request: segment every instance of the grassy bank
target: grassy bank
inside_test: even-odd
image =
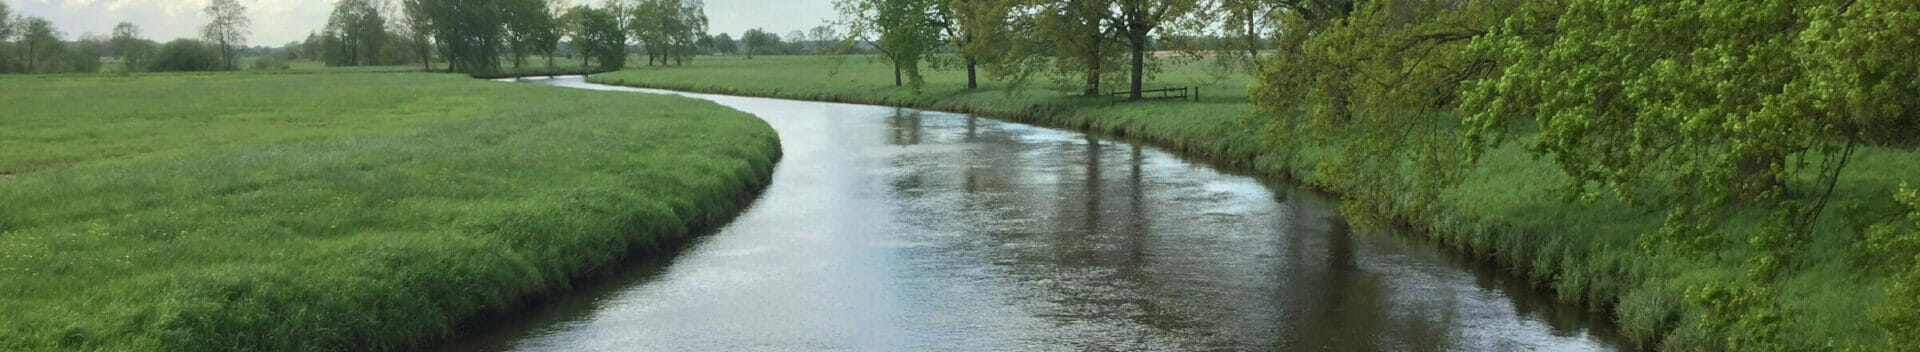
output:
[[[1686,299],[1686,288],[1741,277],[1749,252],[1743,238],[1730,235],[1733,245],[1714,256],[1697,258],[1647,255],[1638,244],[1639,236],[1659,228],[1662,212],[1605,201],[1590,203],[1566,202],[1560,187],[1566,178],[1557,167],[1511,144],[1489,152],[1464,184],[1447,191],[1439,205],[1402,217],[1413,234],[1531,279],[1565,300],[1584,304],[1601,314],[1612,314],[1625,335],[1639,345],[1677,350],[1713,350],[1725,347],[1722,333],[1702,328],[1696,319],[1704,313]],[[761,57],[753,59],[703,58],[693,66],[667,69],[641,68],[592,76],[591,82],[716,93],[900,106],[978,114],[1023,122],[1125,136],[1270,177],[1311,180],[1314,155],[1332,155],[1322,150],[1306,151],[1306,162],[1294,168],[1283,167],[1273,149],[1263,145],[1258,135],[1261,120],[1248,120],[1247,77],[1216,78],[1200,65],[1166,67],[1148,88],[1202,85],[1200,102],[1160,101],[1112,105],[1106,98],[1081,98],[1044,81],[1009,98],[996,82],[984,82],[979,90],[964,90],[964,74],[953,71],[932,72],[921,94],[893,86],[891,67],[859,58],[848,60],[835,75],[828,75],[830,62],[821,57]],[[1869,350],[1886,340],[1886,333],[1866,322],[1869,309],[1886,301],[1884,271],[1855,263],[1858,235],[1838,221],[1843,210],[1834,210],[1817,225],[1821,234],[1794,254],[1795,271],[1781,280],[1778,288],[1789,350],[1816,350],[1864,346]],[[1910,150],[1872,149],[1860,153],[1836,192],[1836,204],[1887,202],[1889,191],[1900,181],[1920,182],[1920,154]],[[1737,230],[1759,223],[1757,214],[1728,226]]]
[[[743,208],[767,181],[778,154],[777,136],[763,121],[709,102],[688,99],[566,89],[476,80],[458,75],[398,73],[283,75],[205,74],[0,77],[0,210],[0,350],[381,350],[414,348],[449,337],[466,325],[565,287],[569,279],[643,249],[723,220]]]

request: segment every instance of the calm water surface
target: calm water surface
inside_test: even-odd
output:
[[[597,281],[514,321],[502,322],[452,346],[457,350],[546,351],[702,350],[997,351],[1172,350],[1461,350],[1616,350],[1618,338],[1595,316],[1554,304],[1539,293],[1393,235],[1352,234],[1322,197],[1220,171],[1161,151],[1076,133],[947,113],[880,107],[682,93],[758,115],[779,131],[785,153],[769,189],[754,206],[725,228],[690,244],[678,253],[632,264],[616,277]],[[670,92],[593,85],[573,77],[527,82],[564,87],[654,93]]]

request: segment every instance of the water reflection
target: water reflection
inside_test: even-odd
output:
[[[951,114],[904,109],[715,96],[699,96],[761,116],[780,131],[787,155],[764,198],[738,221],[676,259],[663,274],[645,277],[554,324],[500,332],[505,343],[462,347],[529,350],[714,349],[813,350],[1508,350],[1517,349],[1614,350],[1609,334],[1543,299],[1391,235],[1353,235],[1322,198],[1196,165],[1154,149],[1079,134]],[[573,79],[542,83],[597,89]]]

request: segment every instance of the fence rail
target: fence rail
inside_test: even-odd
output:
[[[1174,88],[1167,88],[1144,90],[1141,91],[1141,100],[1188,100],[1199,101],[1199,95],[1198,87],[1176,87]],[[1131,91],[1116,91],[1108,94],[1110,98],[1110,104],[1115,104],[1126,101],[1131,101]]]

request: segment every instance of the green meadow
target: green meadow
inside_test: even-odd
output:
[[[1663,213],[1610,201],[1569,202],[1561,187],[1567,178],[1556,166],[1511,143],[1489,152],[1464,184],[1448,189],[1439,205],[1399,219],[1403,233],[1446,247],[1462,256],[1499,265],[1518,277],[1526,277],[1563,300],[1586,305],[1597,314],[1611,315],[1626,336],[1641,347],[1677,350],[1717,350],[1725,347],[1725,335],[1700,325],[1701,308],[1687,303],[1686,289],[1707,283],[1734,280],[1743,275],[1751,247],[1738,245],[1706,257],[1648,256],[1639,244],[1639,237],[1660,228]],[[1243,74],[1219,74],[1204,63],[1170,64],[1162,67],[1146,88],[1200,86],[1200,101],[1159,101],[1113,104],[1107,97],[1079,98],[1076,82],[1065,88],[1042,77],[1013,91],[983,75],[980,89],[966,90],[964,72],[950,69],[929,72],[921,92],[894,86],[891,66],[856,56],[838,64],[824,57],[764,56],[748,60],[735,57],[701,59],[696,65],[676,68],[634,68],[590,77],[598,83],[742,95],[900,106],[980,114],[1023,122],[1108,134],[1146,142],[1264,176],[1294,180],[1335,193],[1343,191],[1310,178],[1316,159],[1335,154],[1327,150],[1304,150],[1305,162],[1287,168],[1259,133],[1265,121],[1253,116],[1246,89],[1253,79]],[[1886,286],[1891,273],[1858,254],[1859,232],[1845,226],[1846,206],[1835,206],[1815,225],[1819,234],[1791,256],[1796,269],[1779,282],[1785,350],[1817,350],[1843,348],[1886,349],[1887,333],[1867,322],[1869,311],[1887,301]],[[1885,205],[1899,182],[1920,183],[1920,153],[1902,149],[1870,148],[1857,155],[1835,192],[1835,204]],[[1761,214],[1748,214],[1729,225],[1729,233],[1749,231],[1761,222]],[[1745,237],[1727,235],[1732,243],[1745,244]],[[1109,80],[1108,89],[1120,86],[1119,80]]]
[[[779,154],[777,136],[762,120],[709,102],[673,97],[578,90],[479,80],[460,75],[409,73],[327,73],[272,75],[227,73],[197,74],[0,76],[0,240],[0,350],[379,350],[419,348],[446,339],[474,323],[566,288],[570,279],[725,220],[745,207],[768,179]]]

